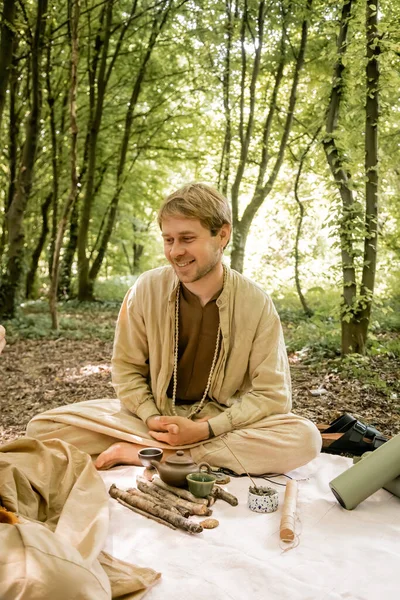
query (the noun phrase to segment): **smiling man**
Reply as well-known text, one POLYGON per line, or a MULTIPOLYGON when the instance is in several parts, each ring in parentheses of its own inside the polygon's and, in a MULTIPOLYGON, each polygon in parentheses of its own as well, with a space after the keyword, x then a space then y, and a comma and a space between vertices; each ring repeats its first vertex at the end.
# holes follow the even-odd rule
POLYGON ((212 187, 194 182, 171 194, 161 206, 158 217, 168 265, 143 273, 127 294, 121 308, 116 329, 112 362, 112 379, 120 404, 113 400, 78 403, 39 415, 30 424, 27 434, 42 439, 60 437, 97 456, 95 464, 100 470, 119 464, 140 464, 137 453, 142 447, 155 446, 163 448, 165 457, 179 449, 188 449, 196 463, 204 461, 243 474, 243 466, 252 474, 287 472, 308 462, 320 452, 321 438, 316 427, 308 420, 291 413, 291 386, 287 356, 279 317, 269 296, 251 281, 223 264, 222 257, 231 235, 231 212, 227 200, 212 187))
MULTIPOLYGON (((196 183, 188 185, 169 196, 161 206, 158 219, 163 238, 165 256, 171 265, 144 273, 128 293, 121 309, 116 330, 112 367, 113 381, 118 397, 125 408, 144 422, 155 445, 163 447, 166 454, 178 447, 190 446, 193 459, 242 472, 241 467, 226 447, 225 441, 251 473, 283 472, 301 465, 315 457, 321 446, 320 434, 312 423, 290 413, 291 403, 290 375, 279 317, 269 297, 252 282, 223 264, 222 257, 231 235, 231 212, 227 200, 211 187, 196 183)), ((137 453, 142 444, 117 443, 101 454, 96 461, 97 468, 106 468, 120 462, 138 464, 137 453)))

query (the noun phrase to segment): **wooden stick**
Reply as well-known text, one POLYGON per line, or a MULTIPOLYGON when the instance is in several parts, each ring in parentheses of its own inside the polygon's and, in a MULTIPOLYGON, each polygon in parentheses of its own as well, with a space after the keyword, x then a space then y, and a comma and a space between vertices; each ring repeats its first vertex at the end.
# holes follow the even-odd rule
POLYGON ((176 527, 192 533, 199 533, 203 531, 202 526, 168 510, 156 504, 147 501, 138 495, 130 494, 119 489, 113 483, 109 490, 110 496, 116 499, 120 499, 132 506, 152 515, 167 521, 176 527))
POLYGON ((233 495, 228 492, 219 486, 214 486, 213 491, 212 489, 211 495, 216 499, 220 499, 225 501, 228 503, 233 506, 237 506, 238 504, 238 499, 233 495))
POLYGON ((295 520, 297 497, 297 481, 291 478, 286 485, 286 489, 285 494, 280 525, 280 539, 285 542, 293 542, 295 538, 295 520))
MULTIPOLYGON (((130 488, 126 490, 129 494, 138 495, 148 501, 162 506, 175 513, 182 514, 178 509, 178 508, 172 505, 165 502, 164 499, 158 498, 149 494, 142 492, 135 488, 130 488)), ((181 516, 189 517, 189 511, 187 511, 187 514, 181 516)))
POLYGON ((138 489, 146 493, 153 495, 154 492, 166 499, 175 506, 180 506, 190 511, 192 515, 208 516, 212 513, 208 507, 204 504, 193 503, 178 497, 168 491, 158 487, 152 483, 148 482, 141 477, 137 477, 136 480, 138 489))
POLYGON ((131 505, 119 498, 117 498, 117 500, 120 504, 136 513, 146 517, 147 518, 164 525, 176 531, 176 527, 170 523, 164 520, 142 510, 131 505))
POLYGON ((208 501, 203 498, 199 498, 195 496, 189 491, 184 489, 171 486, 162 481, 159 477, 155 477, 152 481, 156 486, 168 491, 188 501, 200 504, 206 505, 208 501))
POLYGON ((154 503, 162 506, 168 510, 180 514, 186 518, 190 516, 191 512, 187 509, 177 505, 174 505, 169 501, 161 495, 156 494, 155 490, 149 490, 149 493, 143 491, 144 487, 145 486, 140 485, 143 489, 139 490, 135 488, 130 488, 126 491, 129 493, 135 494, 145 498, 154 503))

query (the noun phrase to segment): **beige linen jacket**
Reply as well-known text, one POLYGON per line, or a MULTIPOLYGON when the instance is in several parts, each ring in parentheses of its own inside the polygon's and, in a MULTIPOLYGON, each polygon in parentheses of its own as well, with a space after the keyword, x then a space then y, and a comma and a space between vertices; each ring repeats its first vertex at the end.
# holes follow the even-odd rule
MULTIPOLYGON (((222 345, 210 386, 209 397, 220 407, 221 411, 213 411, 210 423, 215 435, 246 427, 270 415, 286 413, 291 410, 291 388, 289 368, 280 320, 270 297, 255 284, 235 271, 226 267, 226 278, 224 288, 217 301, 219 310, 222 335, 222 345)), ((112 379, 118 398, 125 407, 144 421, 150 416, 156 414, 171 415, 171 399, 165 395, 173 372, 174 350, 174 314, 178 280, 171 266, 155 268, 141 275, 125 297, 118 317, 112 361, 112 379)))

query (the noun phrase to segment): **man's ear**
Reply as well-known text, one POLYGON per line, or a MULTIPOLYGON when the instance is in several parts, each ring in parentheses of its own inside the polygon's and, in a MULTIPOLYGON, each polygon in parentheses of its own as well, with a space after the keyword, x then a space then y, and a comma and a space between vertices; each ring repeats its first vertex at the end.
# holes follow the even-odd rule
POLYGON ((229 242, 231 233, 231 225, 226 223, 224 224, 223 224, 220 230, 220 234, 221 240, 223 244, 223 249, 225 249, 229 242))

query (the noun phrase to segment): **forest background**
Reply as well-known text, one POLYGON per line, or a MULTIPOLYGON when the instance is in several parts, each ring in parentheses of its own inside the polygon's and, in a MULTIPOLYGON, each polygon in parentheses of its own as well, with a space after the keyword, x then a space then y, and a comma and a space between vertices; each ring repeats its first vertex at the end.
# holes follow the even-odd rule
POLYGON ((0 390, 1 440, 10 439, 21 432, 32 414, 66 402, 112 395, 109 365, 114 324, 122 297, 142 271, 166 263, 155 217, 162 199, 184 183, 197 180, 215 185, 231 200, 234 233, 225 260, 270 292, 282 319, 292 371, 295 410, 317 421, 328 421, 345 410, 376 425, 388 435, 400 432, 399 372, 400 358, 400 201, 399 149, 400 145, 400 1, 380 0, 270 0, 58 0, 8 0, 1 2, 0 79, 0 321, 6 326, 8 346, 0 362, 0 374, 8 384, 0 390))

